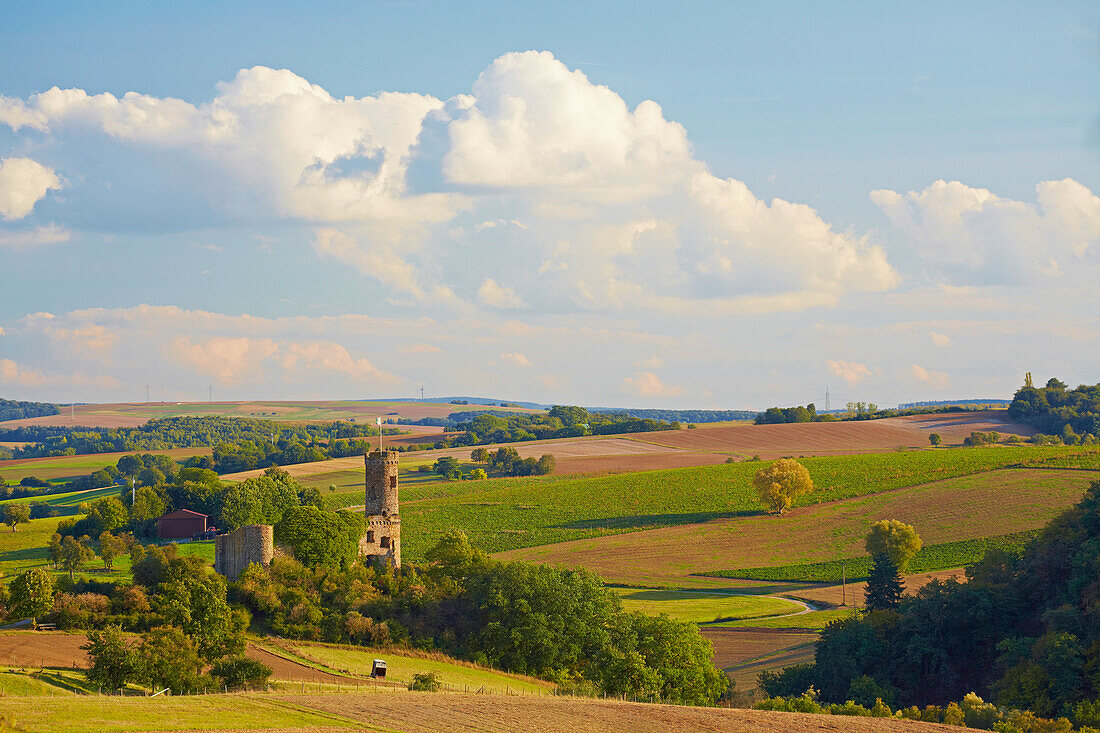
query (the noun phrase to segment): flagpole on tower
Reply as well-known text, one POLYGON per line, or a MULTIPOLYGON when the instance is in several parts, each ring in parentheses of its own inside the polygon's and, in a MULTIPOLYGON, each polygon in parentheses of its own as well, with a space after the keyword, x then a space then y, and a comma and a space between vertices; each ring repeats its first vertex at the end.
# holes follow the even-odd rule
POLYGON ((381 416, 376 418, 376 423, 378 427, 379 433, 379 450, 381 453, 383 449, 382 444, 382 420, 381 416))

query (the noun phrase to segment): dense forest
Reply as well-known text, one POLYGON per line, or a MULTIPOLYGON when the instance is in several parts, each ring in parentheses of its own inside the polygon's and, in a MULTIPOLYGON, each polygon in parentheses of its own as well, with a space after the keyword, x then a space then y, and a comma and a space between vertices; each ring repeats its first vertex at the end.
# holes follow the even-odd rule
POLYGON ((0 421, 4 421, 47 416, 59 414, 60 410, 58 404, 9 400, 0 398, 0 421))
POLYGON ((1029 373, 1026 384, 1017 391, 1009 408, 1009 414, 1013 419, 1036 428, 1044 434, 1058 436, 1067 444, 1076 444, 1086 435, 1100 437, 1100 385, 1081 385, 1073 389, 1068 389, 1066 384, 1054 378, 1049 379, 1044 387, 1037 388, 1032 385, 1029 373))
MULTIPOLYGON (((248 418, 206 416, 202 417, 174 417, 151 420, 139 427, 110 429, 58 426, 33 426, 0 430, 0 441, 27 442, 25 447, 11 449, 11 457, 24 458, 134 451, 150 451, 177 448, 252 444, 253 448, 269 445, 273 450, 262 449, 266 456, 294 445, 310 446, 318 449, 326 458, 331 450, 340 450, 334 442, 379 435, 377 427, 341 421, 300 425, 248 418)), ((384 435, 401 434, 398 428, 383 428, 384 435)))
POLYGON ((1078 725, 1100 725, 1100 482, 1093 482, 1080 503, 1051 522, 1019 555, 997 550, 987 554, 983 561, 967 570, 967 583, 933 581, 911 596, 903 596, 896 608, 875 611, 828 625, 817 646, 816 662, 762 678, 766 692, 772 695, 801 695, 811 683, 825 702, 840 703, 851 700, 870 706, 879 697, 889 705, 943 705, 975 692, 1003 707, 1029 710, 1041 716, 1065 716, 1078 725))
POLYGON ((428 418, 405 424, 441 425, 463 434, 445 438, 435 443, 434 448, 444 448, 549 439, 554 438, 620 434, 680 429, 680 423, 647 418, 639 418, 623 413, 593 413, 582 407, 574 406, 554 406, 545 414, 519 413, 496 410, 465 411, 453 413, 446 419, 428 418))

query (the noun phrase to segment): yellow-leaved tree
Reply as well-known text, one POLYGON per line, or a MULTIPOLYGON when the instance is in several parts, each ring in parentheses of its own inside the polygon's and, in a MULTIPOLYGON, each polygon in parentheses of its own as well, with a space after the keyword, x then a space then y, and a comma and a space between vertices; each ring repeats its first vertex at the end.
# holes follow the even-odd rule
POLYGON ((754 477, 754 483, 761 501, 778 514, 783 514, 790 508, 797 497, 811 493, 814 487, 812 479, 808 471, 803 465, 792 459, 780 459, 757 471, 754 477))
POLYGON ((922 547, 922 541, 914 527, 894 519, 889 520, 881 520, 873 524, 865 542, 866 549, 873 558, 881 556, 887 557, 897 570, 904 572, 909 562, 922 547))

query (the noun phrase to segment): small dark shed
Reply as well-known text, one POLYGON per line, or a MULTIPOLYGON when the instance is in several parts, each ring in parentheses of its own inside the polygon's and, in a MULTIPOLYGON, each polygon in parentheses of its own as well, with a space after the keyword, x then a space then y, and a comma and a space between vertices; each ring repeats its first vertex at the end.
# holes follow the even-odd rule
POLYGON ((164 539, 188 539, 207 530, 207 515, 183 509, 161 516, 158 521, 158 536, 164 539))

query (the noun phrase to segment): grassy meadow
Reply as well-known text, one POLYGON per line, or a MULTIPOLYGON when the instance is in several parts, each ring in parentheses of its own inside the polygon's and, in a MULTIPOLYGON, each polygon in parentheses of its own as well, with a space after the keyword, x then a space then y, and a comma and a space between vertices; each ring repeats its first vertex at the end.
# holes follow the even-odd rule
POLYGON ((410 651, 403 653, 389 649, 377 649, 295 641, 280 641, 277 649, 271 648, 279 654, 322 671, 359 677, 370 676, 374 659, 381 658, 387 662, 387 681, 404 685, 411 682, 414 674, 435 672, 443 683, 453 689, 468 687, 473 691, 483 686, 499 693, 509 690, 531 694, 544 694, 553 688, 553 684, 532 678, 495 671, 455 660, 441 654, 420 654, 410 651))
POLYGON ((701 591, 678 591, 623 588, 614 588, 615 592, 622 598, 625 610, 650 615, 665 614, 672 618, 700 624, 716 622, 750 619, 754 620, 797 613, 804 609, 801 605, 781 598, 766 596, 735 595, 701 591))

